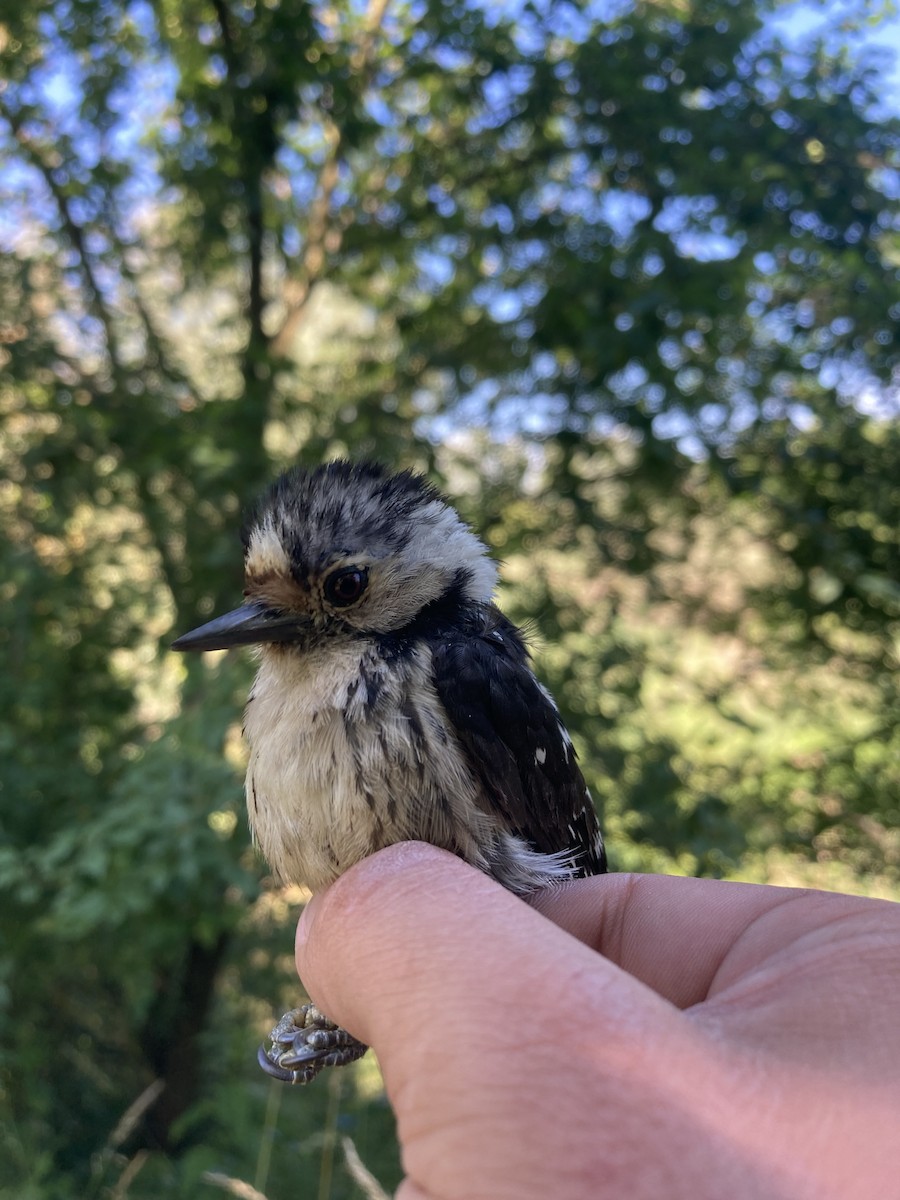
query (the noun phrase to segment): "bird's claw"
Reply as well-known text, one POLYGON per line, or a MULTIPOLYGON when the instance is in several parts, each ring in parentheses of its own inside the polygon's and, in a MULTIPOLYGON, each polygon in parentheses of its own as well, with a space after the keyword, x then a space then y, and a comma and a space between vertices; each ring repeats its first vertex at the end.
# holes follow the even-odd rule
POLYGON ((285 1013, 269 1035, 270 1046, 261 1046, 257 1058, 262 1069, 272 1077, 293 1084, 310 1083, 324 1067, 345 1065, 360 1058, 366 1051, 367 1047, 331 1021, 311 1003, 285 1013))

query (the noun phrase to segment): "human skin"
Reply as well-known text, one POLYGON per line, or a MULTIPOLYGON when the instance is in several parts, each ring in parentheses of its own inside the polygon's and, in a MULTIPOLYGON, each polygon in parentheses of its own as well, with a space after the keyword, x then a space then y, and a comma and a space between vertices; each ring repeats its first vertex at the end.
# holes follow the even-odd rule
POLYGON ((634 1200, 860 1200, 900 1195, 900 905, 835 894, 709 880, 611 874, 547 890, 528 905, 453 856, 419 843, 404 843, 362 861, 306 907, 298 929, 297 968, 317 1006, 376 1050, 397 1121, 405 1174, 397 1200, 597 1200, 606 1196, 634 1200))

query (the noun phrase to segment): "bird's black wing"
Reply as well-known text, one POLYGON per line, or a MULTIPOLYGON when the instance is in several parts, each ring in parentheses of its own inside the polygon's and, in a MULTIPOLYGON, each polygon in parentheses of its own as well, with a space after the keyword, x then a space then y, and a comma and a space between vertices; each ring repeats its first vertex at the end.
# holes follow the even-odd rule
POLYGON ((540 853, 569 852, 573 857, 578 875, 604 873, 606 862, 597 816, 570 740, 551 696, 536 680, 520 632, 498 609, 488 606, 473 613, 464 626, 445 627, 431 645, 435 687, 472 768, 490 801, 505 817, 509 827, 540 853))

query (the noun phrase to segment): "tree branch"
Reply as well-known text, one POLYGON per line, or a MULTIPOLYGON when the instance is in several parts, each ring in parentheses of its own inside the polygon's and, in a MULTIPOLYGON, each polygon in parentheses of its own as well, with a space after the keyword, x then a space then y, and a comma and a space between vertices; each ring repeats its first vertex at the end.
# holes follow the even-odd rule
MULTIPOLYGON (((264 307, 263 282, 263 243, 264 233, 263 210, 263 173, 267 163, 265 154, 258 155, 260 140, 256 135, 261 131, 254 127, 264 118, 271 125, 273 118, 267 108, 263 113, 254 115, 253 123, 242 130, 242 171, 245 194, 245 211, 248 246, 248 267, 247 314, 250 331, 243 372, 246 386, 252 389, 257 378, 259 357, 265 353, 269 347, 262 320, 264 307)), ((212 0, 221 34, 221 45, 228 79, 235 87, 241 64, 241 56, 226 0, 212 0)), ((232 124, 237 124, 235 111, 232 104, 232 124)), ((275 149, 275 137, 267 138, 275 149)))
POLYGON ((86 284, 85 295, 88 311, 98 322, 103 330, 112 373, 117 383, 122 381, 125 371, 114 318, 104 298, 91 257, 87 250, 83 230, 73 217, 67 195, 54 177, 53 167, 47 162, 40 148, 25 130, 17 114, 0 100, 0 113, 9 125, 17 142, 29 162, 39 172, 52 196, 61 220, 63 232, 78 256, 86 284))
MULTIPOLYGON (((273 352, 280 357, 288 354, 304 315, 304 309, 314 285, 323 275, 328 256, 338 251, 350 219, 336 219, 331 212, 331 204, 338 179, 343 136, 339 126, 323 117, 328 150, 319 174, 316 196, 309 210, 306 241, 298 274, 287 280, 283 290, 283 298, 288 310, 280 329, 272 341, 273 352)), ((369 0, 361 36, 349 59, 353 74, 360 79, 359 89, 365 89, 373 70, 377 37, 389 0, 369 0)))

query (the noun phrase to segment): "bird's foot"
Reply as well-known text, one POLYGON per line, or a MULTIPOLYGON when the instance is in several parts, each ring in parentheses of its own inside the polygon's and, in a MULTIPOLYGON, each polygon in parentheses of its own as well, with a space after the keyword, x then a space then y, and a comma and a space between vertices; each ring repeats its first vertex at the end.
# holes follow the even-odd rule
POLYGON ((286 1013, 276 1025, 269 1036, 269 1046, 261 1046, 258 1053, 258 1061, 263 1070, 272 1077, 293 1084, 311 1082, 324 1067, 345 1065, 358 1059, 366 1052, 367 1047, 331 1021, 312 1004, 305 1004, 286 1013))

